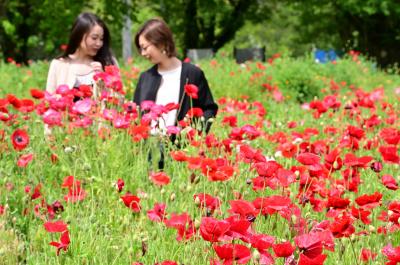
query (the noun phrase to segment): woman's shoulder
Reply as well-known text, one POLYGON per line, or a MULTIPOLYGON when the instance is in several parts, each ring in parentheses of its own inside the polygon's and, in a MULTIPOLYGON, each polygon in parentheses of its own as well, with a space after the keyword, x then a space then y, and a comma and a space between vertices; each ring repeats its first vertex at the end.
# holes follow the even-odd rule
POLYGON ((141 73, 142 76, 159 75, 157 69, 157 65, 155 65, 151 67, 141 73))
POLYGON ((199 74, 203 72, 202 69, 195 65, 191 63, 183 62, 182 61, 182 66, 183 70, 185 70, 195 74, 199 74))
POLYGON ((51 61, 51 65, 54 66, 60 66, 64 65, 69 64, 69 60, 65 58, 61 57, 57 58, 55 58, 51 61))

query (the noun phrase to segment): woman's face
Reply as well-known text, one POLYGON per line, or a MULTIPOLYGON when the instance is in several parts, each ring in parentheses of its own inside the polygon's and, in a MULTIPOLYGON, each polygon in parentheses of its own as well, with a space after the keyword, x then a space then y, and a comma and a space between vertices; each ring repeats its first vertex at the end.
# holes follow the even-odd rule
POLYGON ((139 35, 139 44, 140 54, 144 57, 146 58, 154 64, 158 64, 162 62, 163 60, 168 59, 168 56, 160 49, 154 44, 153 44, 146 39, 143 35, 139 35))
POLYGON ((96 24, 96 25, 92 27, 90 31, 86 34, 84 35, 80 45, 80 48, 85 55, 87 55, 91 57, 94 57, 101 48, 103 44, 104 31, 102 27, 96 24))

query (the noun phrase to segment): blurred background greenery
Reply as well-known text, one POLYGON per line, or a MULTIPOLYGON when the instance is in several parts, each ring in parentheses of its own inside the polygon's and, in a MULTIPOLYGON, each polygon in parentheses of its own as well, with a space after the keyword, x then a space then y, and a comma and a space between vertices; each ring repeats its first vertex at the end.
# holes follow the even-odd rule
MULTIPOLYGON (((10 57, 19 62, 27 62, 28 60, 49 59, 61 53, 60 46, 66 43, 71 25, 78 14, 83 11, 92 11, 105 20, 112 34, 114 53, 121 59, 123 55, 123 46, 131 48, 134 33, 145 20, 155 16, 163 17, 174 32, 180 57, 184 58, 186 50, 190 48, 212 48, 218 53, 232 54, 233 47, 245 48, 250 47, 265 47, 267 58, 277 53, 293 56, 300 56, 311 53, 315 49, 333 49, 339 52, 346 52, 350 50, 357 50, 377 61, 380 66, 394 65, 400 61, 400 2, 396 0, 336 0, 332 1, 310 0, 269 0, 129 0, 0 0, 0 59, 5 60, 10 57), (124 39, 121 32, 125 24, 132 38, 124 39)), ((138 56, 133 48, 132 57, 138 56)))

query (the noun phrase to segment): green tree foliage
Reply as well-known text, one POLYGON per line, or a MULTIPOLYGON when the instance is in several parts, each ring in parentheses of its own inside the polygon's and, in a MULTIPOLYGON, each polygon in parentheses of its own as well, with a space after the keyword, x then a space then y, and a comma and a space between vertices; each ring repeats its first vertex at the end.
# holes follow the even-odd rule
POLYGON ((28 59, 34 59, 42 57, 45 54, 56 54, 60 52, 59 47, 61 44, 66 43, 70 27, 74 19, 80 12, 85 5, 72 0, 30 0, 24 1, 16 0, 6 0, 3 6, 3 10, 0 20, 0 44, 2 48, 2 52, 8 57, 12 57, 19 62, 27 62, 28 59))
POLYGON ((190 48, 213 48, 217 50, 234 38, 236 31, 244 25, 246 20, 255 19, 259 18, 264 6, 263 1, 257 0, 177 0, 162 0, 153 4, 153 8, 161 15, 171 27, 182 50, 190 48))
MULTIPOLYGON (((59 45, 67 43, 70 29, 74 20, 78 14, 84 11, 90 11, 95 13, 105 20, 110 28, 119 33, 122 26, 122 18, 124 15, 133 16, 134 12, 133 6, 133 1, 123 0, 79 1, 71 0, 6 0, 1 2, 0 7, 0 53, 4 53, 4 57, 11 57, 18 62, 27 62, 28 59, 41 59, 50 57, 61 53, 59 45)), ((120 38, 119 34, 111 34, 116 36, 120 38)))
POLYGON ((302 41, 306 42, 312 39, 318 44, 324 45, 329 44, 334 47, 341 48, 353 48, 376 58, 379 63, 384 66, 400 61, 400 53, 397 51, 400 46, 400 2, 397 0, 342 0, 330 1, 308 0, 301 1, 297 0, 288 0, 287 3, 295 5, 296 9, 300 11, 301 22, 298 28, 302 41))

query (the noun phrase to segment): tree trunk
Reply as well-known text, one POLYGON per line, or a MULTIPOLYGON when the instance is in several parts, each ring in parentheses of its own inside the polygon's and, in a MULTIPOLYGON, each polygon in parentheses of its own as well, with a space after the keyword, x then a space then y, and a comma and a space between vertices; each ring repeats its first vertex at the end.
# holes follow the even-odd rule
POLYGON ((125 62, 129 59, 132 58, 132 32, 131 34, 132 23, 131 19, 127 16, 124 16, 124 24, 122 30, 122 53, 124 62, 125 62))

